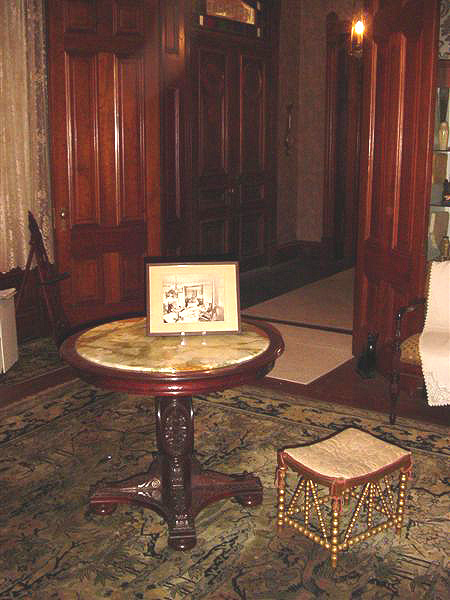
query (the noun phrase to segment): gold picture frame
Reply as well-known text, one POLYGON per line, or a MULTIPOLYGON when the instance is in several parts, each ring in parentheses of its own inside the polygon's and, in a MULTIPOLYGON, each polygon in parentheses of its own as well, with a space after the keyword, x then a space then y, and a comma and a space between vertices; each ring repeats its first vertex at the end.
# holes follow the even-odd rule
POLYGON ((239 271, 238 263, 234 261, 210 262, 161 262, 156 259, 146 258, 146 275, 147 335, 183 335, 217 333, 235 333, 240 331, 239 271))

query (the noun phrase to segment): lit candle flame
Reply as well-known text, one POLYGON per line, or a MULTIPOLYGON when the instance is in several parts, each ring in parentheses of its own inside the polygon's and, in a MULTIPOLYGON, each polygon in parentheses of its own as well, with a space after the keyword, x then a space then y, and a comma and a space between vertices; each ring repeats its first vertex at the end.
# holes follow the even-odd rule
POLYGON ((364 22, 361 19, 357 21, 354 26, 354 30, 357 35, 362 36, 364 32, 365 28, 364 22))
POLYGON ((351 54, 359 58, 362 56, 364 33, 365 35, 365 21, 363 17, 359 16, 354 19, 352 23, 350 41, 350 54, 351 54))

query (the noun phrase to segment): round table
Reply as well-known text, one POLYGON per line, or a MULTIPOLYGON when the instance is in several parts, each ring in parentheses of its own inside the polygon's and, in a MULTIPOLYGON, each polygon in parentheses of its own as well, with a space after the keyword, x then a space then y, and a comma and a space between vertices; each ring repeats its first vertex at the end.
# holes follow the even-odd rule
POLYGON ((157 452, 148 472, 124 481, 96 488, 90 498, 90 508, 98 514, 111 514, 119 503, 137 503, 158 512, 166 521, 169 531, 168 544, 178 550, 187 550, 196 544, 195 517, 206 506, 226 497, 235 497, 240 503, 251 506, 262 502, 262 486, 259 478, 252 474, 227 475, 204 469, 194 456, 194 425, 192 403, 192 394, 205 394, 250 382, 267 374, 284 349, 284 344, 278 330, 263 322, 242 321, 241 333, 179 336, 146 336, 145 318, 134 318, 115 321, 95 327, 72 336, 65 340, 60 349, 62 357, 76 369, 81 378, 97 386, 121 391, 155 396, 157 452))

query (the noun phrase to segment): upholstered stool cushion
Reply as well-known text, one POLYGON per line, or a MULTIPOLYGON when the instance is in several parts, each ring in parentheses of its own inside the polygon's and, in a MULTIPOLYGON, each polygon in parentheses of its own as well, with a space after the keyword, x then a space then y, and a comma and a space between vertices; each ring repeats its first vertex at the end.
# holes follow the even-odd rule
POLYGON ((401 343, 400 348, 401 353, 400 358, 401 362, 408 363, 416 365, 420 365, 421 363, 419 351, 419 341, 420 333, 417 333, 407 338, 401 343))
POLYGON ((375 437, 370 434, 354 428, 349 428, 329 438, 304 447, 285 448, 282 452, 283 457, 292 468, 310 477, 318 482, 329 486, 332 495, 340 494, 343 490, 360 484, 366 481, 378 479, 401 468, 408 469, 411 465, 411 453, 396 446, 375 437))

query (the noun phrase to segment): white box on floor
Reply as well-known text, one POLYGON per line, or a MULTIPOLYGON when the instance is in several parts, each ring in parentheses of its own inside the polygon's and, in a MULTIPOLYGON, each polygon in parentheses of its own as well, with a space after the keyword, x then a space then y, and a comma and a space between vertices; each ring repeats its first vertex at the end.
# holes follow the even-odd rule
POLYGON ((0 362, 1 372, 6 372, 18 359, 18 350, 14 300, 14 296, 16 291, 14 288, 4 290, 0 290, 0 362))

